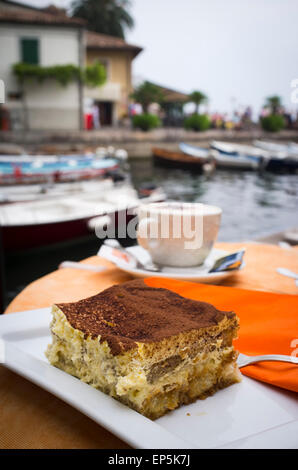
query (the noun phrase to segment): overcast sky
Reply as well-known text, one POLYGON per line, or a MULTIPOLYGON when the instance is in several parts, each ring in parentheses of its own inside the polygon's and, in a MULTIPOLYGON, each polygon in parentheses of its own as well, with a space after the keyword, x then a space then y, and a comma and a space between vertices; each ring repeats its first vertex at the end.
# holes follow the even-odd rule
MULTIPOLYGON (((126 35, 127 41, 144 47, 144 51, 135 59, 133 71, 134 75, 187 93, 195 89, 203 90, 210 98, 209 109, 215 111, 228 111, 236 105, 252 105, 255 112, 259 109, 267 95, 278 94, 282 96, 284 104, 293 109, 298 106, 291 104, 291 80, 298 78, 298 0, 132 0, 131 13, 135 21, 135 28, 126 35)), ((71 2, 67 0, 21 0, 25 3, 43 7, 50 3, 63 7, 69 6, 71 2)))

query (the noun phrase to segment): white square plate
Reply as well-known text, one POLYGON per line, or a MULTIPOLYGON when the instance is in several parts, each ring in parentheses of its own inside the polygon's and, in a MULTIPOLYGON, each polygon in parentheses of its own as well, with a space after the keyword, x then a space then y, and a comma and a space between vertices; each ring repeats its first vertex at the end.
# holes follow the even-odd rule
POLYGON ((155 421, 146 418, 110 397, 49 364, 44 356, 44 352, 50 340, 49 324, 51 319, 50 308, 42 309, 0 316, 0 337, 4 346, 4 365, 42 387, 76 408, 132 446, 139 448, 298 448, 298 416, 297 395, 256 381, 243 376, 243 381, 219 392, 203 401, 199 400, 192 404, 173 411, 155 421))

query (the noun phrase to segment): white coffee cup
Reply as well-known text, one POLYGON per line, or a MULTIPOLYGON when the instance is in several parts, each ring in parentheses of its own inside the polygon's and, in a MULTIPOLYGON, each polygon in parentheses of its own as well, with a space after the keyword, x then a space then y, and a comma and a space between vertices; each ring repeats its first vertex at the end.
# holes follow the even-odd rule
POLYGON ((139 221, 137 233, 138 243, 149 252, 153 261, 158 264, 167 266, 188 267, 194 266, 202 264, 210 252, 217 237, 220 224, 222 210, 219 207, 197 203, 164 202, 141 205, 138 209, 138 217, 139 221))

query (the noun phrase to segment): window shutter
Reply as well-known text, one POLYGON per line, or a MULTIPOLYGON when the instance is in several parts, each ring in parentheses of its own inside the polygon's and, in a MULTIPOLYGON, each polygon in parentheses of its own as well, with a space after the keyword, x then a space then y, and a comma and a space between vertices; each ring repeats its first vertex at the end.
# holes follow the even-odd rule
POLYGON ((34 38, 22 38, 21 41, 21 61, 24 63, 35 65, 39 64, 39 43, 38 39, 34 38))

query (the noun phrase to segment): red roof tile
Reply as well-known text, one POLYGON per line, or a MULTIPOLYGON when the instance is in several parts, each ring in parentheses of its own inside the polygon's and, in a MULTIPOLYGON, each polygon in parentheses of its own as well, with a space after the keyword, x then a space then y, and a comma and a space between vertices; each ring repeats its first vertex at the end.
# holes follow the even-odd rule
MULTIPOLYGON (((80 18, 74 18, 68 17, 63 9, 60 9, 52 5, 44 9, 32 8, 26 5, 22 5, 17 2, 11 2, 7 1, 6 4, 12 8, 5 8, 5 5, 0 6, 0 23, 40 24, 45 25, 67 25, 77 27, 83 27, 86 25, 86 21, 80 18)), ((103 49, 110 50, 116 50, 131 51, 134 57, 143 50, 140 47, 126 43, 123 39, 112 36, 101 34, 94 32, 88 31, 86 32, 87 40, 87 48, 103 49)))
POLYGON ((134 45, 129 44, 122 39, 117 37, 101 34, 95 32, 87 31, 87 48, 94 49, 123 50, 132 51, 135 56, 142 51, 142 48, 134 45))
POLYGON ((86 22, 80 18, 71 18, 65 15, 61 14, 54 14, 46 12, 41 10, 20 8, 6 9, 0 6, 0 22, 13 23, 26 23, 35 24, 58 25, 70 25, 75 27, 84 26, 86 22))

